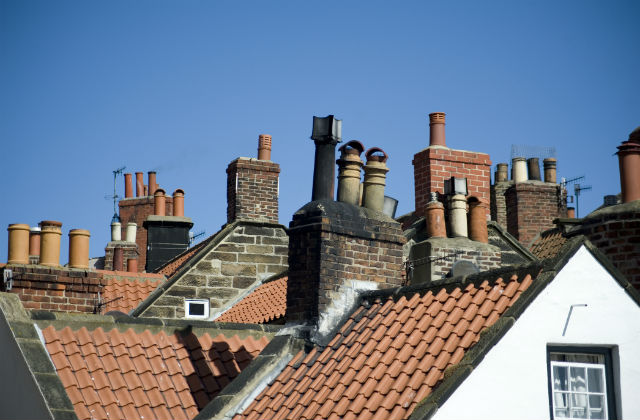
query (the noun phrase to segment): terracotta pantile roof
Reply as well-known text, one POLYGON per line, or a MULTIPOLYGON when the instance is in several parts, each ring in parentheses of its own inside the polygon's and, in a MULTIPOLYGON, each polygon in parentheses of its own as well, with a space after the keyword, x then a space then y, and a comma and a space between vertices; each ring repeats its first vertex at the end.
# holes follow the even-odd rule
POLYGON ((540 259, 552 258, 556 256, 567 241, 567 240, 558 228, 554 228, 541 233, 531 246, 531 252, 540 259))
POLYGON ((151 294, 162 282, 153 279, 145 278, 134 279, 128 278, 119 279, 115 278, 108 278, 101 295, 102 306, 101 307, 101 313, 106 313, 112 311, 120 311, 124 313, 128 313, 151 294))
POLYGON ((249 323, 262 324, 284 317, 286 309, 287 277, 285 277, 263 284, 258 287, 252 292, 218 317, 215 321, 222 322, 249 323))
POLYGON ((394 299, 389 293, 365 300, 352 314, 326 347, 314 347, 309 353, 299 352, 276 378, 236 419, 252 419, 275 418, 282 419, 319 418, 370 419, 374 418, 395 419, 407 418, 419 402, 431 393, 443 379, 446 369, 458 363, 469 349, 480 339, 480 333, 495 323, 501 316, 533 282, 531 274, 514 275, 508 278, 474 283, 463 286, 450 285, 430 288, 394 299))
POLYGON ((84 327, 74 332, 69 326, 59 330, 50 325, 42 331, 48 353, 79 419, 191 419, 258 354, 268 343, 267 336, 257 340, 251 337, 241 339, 236 335, 229 338, 221 334, 213 338, 206 333, 198 337, 192 333, 184 336, 162 332, 153 335, 149 330, 139 333, 132 329, 122 332, 116 329, 104 331, 101 327, 91 331, 84 327))
POLYGON ((157 273, 162 274, 169 278, 175 274, 178 270, 181 267, 193 257, 197 252, 205 247, 216 235, 216 233, 208 238, 199 243, 192 247, 186 250, 177 256, 160 267, 156 271, 157 273))

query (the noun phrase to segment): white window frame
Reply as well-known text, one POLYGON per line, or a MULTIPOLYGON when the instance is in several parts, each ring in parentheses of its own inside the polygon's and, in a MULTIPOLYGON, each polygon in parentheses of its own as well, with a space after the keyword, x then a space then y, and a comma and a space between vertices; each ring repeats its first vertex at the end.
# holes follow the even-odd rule
POLYGON ((185 319, 208 319, 210 314, 210 303, 208 299, 185 299, 184 309, 185 313, 185 319), (190 314, 190 308, 191 304, 204 304, 204 315, 194 315, 190 314))
POLYGON ((586 384, 585 385, 585 390, 578 391, 569 389, 565 391, 556 390, 552 386, 552 399, 554 419, 583 418, 591 419, 592 411, 595 411, 590 406, 590 396, 599 396, 604 397, 601 408, 604 412, 604 417, 596 417, 608 420, 606 381, 606 369, 604 363, 587 363, 569 362, 551 361, 551 383, 554 384, 557 378, 554 375, 554 367, 566 367, 568 372, 567 377, 570 383, 573 378, 570 376, 571 368, 579 368, 586 369, 595 369, 600 370, 602 375, 602 384, 603 392, 589 392, 589 374, 585 375, 586 384), (572 407, 558 407, 556 404, 556 395, 566 394, 568 396, 567 401, 572 401, 575 397, 582 396, 586 398, 587 408, 586 417, 573 417, 570 413, 570 417, 558 417, 556 413, 558 409, 576 410, 572 407))

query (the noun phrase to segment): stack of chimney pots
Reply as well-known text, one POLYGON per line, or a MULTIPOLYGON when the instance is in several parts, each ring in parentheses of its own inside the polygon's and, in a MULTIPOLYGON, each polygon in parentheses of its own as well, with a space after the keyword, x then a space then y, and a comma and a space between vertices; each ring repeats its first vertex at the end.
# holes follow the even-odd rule
MULTIPOLYGON (((173 215, 175 216, 184 217, 184 191, 181 189, 176 189, 173 194, 173 215)), ((268 160, 270 159, 265 159, 268 160)))
POLYGON ((386 182, 386 174, 389 170, 386 164, 388 157, 386 153, 381 148, 373 147, 368 150, 365 154, 367 161, 364 167, 363 206, 370 209, 381 212, 384 204, 384 193, 386 182))
POLYGON ((72 268, 89 269, 89 243, 90 233, 88 230, 78 229, 72 229, 69 233, 69 266, 72 268))
POLYGON ((62 223, 57 221, 40 221, 41 233, 40 256, 40 265, 51 266, 59 266, 61 236, 62 232, 61 231, 62 223))
POLYGON ((618 152, 621 190, 622 202, 626 203, 640 199, 640 126, 630 134, 628 140, 623 142, 618 147, 618 152))
POLYGON ((267 134, 260 134, 259 137, 258 156, 258 160, 263 160, 270 161, 271 159, 272 140, 272 136, 267 134))
MULTIPOLYGON (((531 158, 527 159, 523 157, 514 157, 512 160, 512 167, 511 178, 515 183, 525 182, 529 180, 538 181, 542 180, 539 163, 539 158, 531 158)), ((556 158, 547 158, 543 160, 544 174, 544 182, 556 184, 556 158)), ((495 183, 508 181, 508 163, 498 163, 495 174, 495 183)))
POLYGON ((360 155, 364 150, 364 146, 358 140, 353 140, 338 148, 342 155, 336 162, 339 168, 338 181, 338 201, 347 203, 358 206, 361 201, 361 172, 363 165, 360 155))
POLYGON ((166 202, 165 191, 159 188, 154 191, 154 215, 159 216, 165 216, 166 202))

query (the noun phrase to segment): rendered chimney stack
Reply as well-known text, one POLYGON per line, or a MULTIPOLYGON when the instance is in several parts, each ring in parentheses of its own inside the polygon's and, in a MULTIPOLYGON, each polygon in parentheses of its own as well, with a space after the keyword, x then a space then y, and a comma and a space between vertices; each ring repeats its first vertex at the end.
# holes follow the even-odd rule
POLYGON ((488 236, 487 219, 488 205, 474 197, 472 197, 468 200, 469 208, 469 235, 470 239, 476 241, 484 243, 488 243, 488 236))
POLYGON ((30 227, 29 248, 29 255, 33 258, 39 260, 40 252, 40 237, 41 231, 40 227, 30 227))
POLYGON ((557 162, 555 158, 547 158, 543 160, 544 172, 544 182, 556 184, 557 183, 556 174, 556 168, 557 162))
POLYGON ((622 202, 626 203, 640 199, 640 126, 630 134, 628 140, 622 143, 618 147, 618 152, 621 190, 622 202))
POLYGON ((51 266, 59 266, 60 252, 60 245, 62 232, 61 231, 62 223, 57 221, 43 221, 40 223, 41 231, 41 240, 40 249, 41 253, 40 258, 40 265, 51 266))
POLYGON ((137 172, 135 173, 136 177, 136 197, 140 197, 144 195, 145 195, 144 190, 144 183, 143 176, 144 176, 143 172, 137 172))
POLYGON ((360 201, 360 188, 361 172, 363 164, 360 155, 364 150, 364 146, 358 140, 353 140, 338 148, 341 153, 340 157, 336 162, 339 168, 338 181, 338 201, 347 203, 358 206, 360 201))
POLYGON ((381 148, 373 147, 368 150, 365 155, 367 160, 366 164, 364 168, 363 206, 367 208, 381 212, 384 204, 384 192, 386 181, 386 174, 389 170, 386 165, 388 157, 386 153, 381 148))
POLYGON ((126 230, 125 239, 126 242, 135 243, 136 241, 137 228, 137 224, 132 222, 128 222, 126 226, 126 230))
POLYGON ((315 152, 313 182, 312 201, 326 199, 333 200, 334 196, 335 160, 335 147, 341 140, 341 120, 335 119, 333 115, 322 118, 313 116, 313 127, 311 139, 314 141, 316 147, 315 152))
POLYGON ((259 137, 258 156, 258 160, 271 160, 271 154, 272 136, 267 134, 260 134, 259 137))
POLYGON ((467 216, 467 201, 464 195, 458 194, 450 197, 450 215, 449 219, 451 231, 451 236, 456 237, 468 237, 467 216))
POLYGON ((575 212, 575 208, 571 207, 567 207, 567 218, 574 218, 576 217, 575 212))
POLYGON ((127 260, 127 271, 132 273, 136 273, 138 270, 137 258, 130 258, 128 259, 127 260))
POLYGON ((29 233, 30 227, 26 224, 10 224, 7 229, 8 231, 8 255, 7 264, 29 264, 29 233))
POLYGON ((130 173, 126 173, 124 174, 125 184, 125 198, 129 198, 133 197, 132 178, 132 174, 130 173))
POLYGON ((430 146, 439 146, 446 147, 445 130, 445 113, 441 112, 435 112, 429 114, 430 126, 430 146))
POLYGON ((113 260, 113 270, 116 271, 123 271, 123 267, 124 249, 121 247, 117 247, 114 249, 113 260))
POLYGON ((155 195, 155 191, 159 188, 156 182, 156 172, 154 171, 149 171, 148 174, 148 195, 151 196, 155 195))
POLYGON ((73 229, 69 231, 69 266, 72 268, 89 269, 89 243, 90 233, 88 230, 78 229, 73 229))
MULTIPOLYGON (((184 191, 181 189, 176 189, 173 193, 173 215, 175 216, 184 217, 184 191)), ((268 160, 270 159, 265 159, 268 160)))
POLYGON ((527 159, 527 163, 528 175, 529 180, 535 180, 540 181, 541 179, 540 172, 539 159, 535 157, 527 159))
POLYGON ((121 223, 116 221, 115 221, 111 223, 111 241, 122 241, 121 223))
POLYGON ((527 174, 526 159, 523 157, 514 157, 512 160, 512 178, 515 183, 527 182, 527 174))
POLYGON ((154 193, 154 215, 159 216, 165 216, 166 210, 166 202, 165 191, 162 189, 156 189, 154 193))
POLYGON ((495 177, 495 183, 508 181, 508 164, 506 163, 499 163, 496 170, 495 177))
POLYGON ((432 238, 430 237, 445 238, 446 236, 446 226, 444 214, 444 205, 438 201, 436 192, 431 192, 431 200, 426 207, 426 221, 427 237, 432 238))

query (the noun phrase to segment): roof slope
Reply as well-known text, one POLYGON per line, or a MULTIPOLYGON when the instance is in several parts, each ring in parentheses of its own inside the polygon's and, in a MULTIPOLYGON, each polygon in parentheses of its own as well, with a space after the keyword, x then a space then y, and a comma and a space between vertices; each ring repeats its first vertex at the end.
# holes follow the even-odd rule
POLYGON ((212 338, 206 333, 198 337, 194 334, 167 334, 162 331, 153 335, 148 329, 140 333, 130 328, 124 332, 114 328, 107 332, 100 327, 91 331, 84 327, 74 332, 69 326, 58 330, 52 324, 42 331, 48 352, 79 419, 191 419, 258 354, 269 343, 267 336, 257 340, 249 336, 241 340, 237 335, 228 338, 222 334, 212 338))
POLYGON ((156 272, 165 275, 168 279, 175 274, 181 266, 189 261, 196 253, 207 245, 218 233, 212 235, 208 238, 200 242, 194 246, 184 251, 157 269, 156 272))
POLYGON ((287 286, 288 275, 283 277, 266 283, 261 285, 214 320, 220 322, 249 323, 262 324, 282 318, 285 314, 286 310, 287 286))
POLYGON ((558 255, 559 252, 567 241, 562 232, 559 228, 553 228, 541 233, 537 238, 536 238, 531 246, 531 251, 537 258, 542 259, 552 258, 558 255))
POLYGON ((445 371, 460 361, 468 350, 479 340, 483 331, 494 324, 500 317, 534 281, 534 277, 540 272, 540 266, 533 264, 527 273, 501 275, 482 274, 472 283, 462 285, 449 282, 440 286, 427 288, 409 287, 404 290, 414 290, 398 298, 388 291, 374 292, 364 299, 326 347, 314 347, 308 354, 301 350, 276 378, 236 419, 250 419, 269 418, 294 419, 318 418, 337 419, 407 418, 419 402, 429 395, 445 377, 445 371))
POLYGON ((165 279, 164 275, 151 273, 134 273, 126 272, 97 270, 103 274, 106 284, 102 290, 101 297, 101 312, 105 313, 111 311, 119 311, 127 313, 136 307, 154 291, 157 287, 163 283, 165 279))

